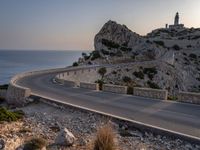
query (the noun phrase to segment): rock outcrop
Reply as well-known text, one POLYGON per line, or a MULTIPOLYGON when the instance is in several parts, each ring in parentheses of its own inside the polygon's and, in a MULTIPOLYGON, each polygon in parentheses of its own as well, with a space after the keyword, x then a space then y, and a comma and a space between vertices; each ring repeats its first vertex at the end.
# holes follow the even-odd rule
POLYGON ((134 86, 140 86, 145 87, 167 89, 171 95, 175 95, 179 91, 200 92, 200 29, 188 28, 184 28, 174 29, 166 28, 157 29, 153 31, 145 36, 141 36, 137 33, 133 32, 124 25, 120 25, 113 21, 108 21, 97 34, 94 39, 94 44, 95 50, 88 56, 84 56, 82 64, 100 64, 105 63, 112 64, 125 63, 129 64, 127 68, 123 67, 117 69, 110 73, 105 76, 105 81, 108 83, 123 85, 134 86), (131 82, 127 83, 123 81, 124 76, 130 78, 131 82), (155 69, 157 71, 150 72, 155 69))

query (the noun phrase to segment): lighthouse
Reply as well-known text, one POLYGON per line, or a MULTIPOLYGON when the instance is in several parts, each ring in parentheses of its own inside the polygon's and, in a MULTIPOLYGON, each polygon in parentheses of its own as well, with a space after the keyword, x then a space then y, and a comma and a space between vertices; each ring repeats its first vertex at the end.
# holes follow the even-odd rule
POLYGON ((174 25, 179 25, 179 13, 177 12, 174 19, 174 25))
POLYGON ((180 24, 179 21, 179 17, 180 19, 179 14, 178 12, 175 14, 174 23, 175 24, 169 25, 169 29, 183 29, 184 28, 184 24, 180 24))

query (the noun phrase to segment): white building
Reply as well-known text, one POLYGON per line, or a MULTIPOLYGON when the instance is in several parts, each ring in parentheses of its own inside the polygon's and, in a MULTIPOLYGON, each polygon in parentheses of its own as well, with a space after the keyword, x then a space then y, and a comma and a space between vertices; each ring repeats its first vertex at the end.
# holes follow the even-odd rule
MULTIPOLYGON (((179 24, 179 13, 177 12, 174 19, 174 24, 173 25, 169 25, 169 28, 172 29, 179 29, 184 28, 184 24, 179 24)), ((166 25, 166 27, 167 27, 167 26, 166 25)))

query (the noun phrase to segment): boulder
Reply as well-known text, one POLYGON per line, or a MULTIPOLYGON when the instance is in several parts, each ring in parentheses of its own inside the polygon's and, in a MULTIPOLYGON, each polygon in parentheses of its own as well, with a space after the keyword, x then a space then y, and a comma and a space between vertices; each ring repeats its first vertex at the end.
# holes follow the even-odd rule
POLYGON ((66 146, 72 146, 75 140, 75 137, 68 129, 64 128, 65 129, 61 129, 61 130, 58 134, 58 135, 55 140, 55 144, 57 145, 66 146))

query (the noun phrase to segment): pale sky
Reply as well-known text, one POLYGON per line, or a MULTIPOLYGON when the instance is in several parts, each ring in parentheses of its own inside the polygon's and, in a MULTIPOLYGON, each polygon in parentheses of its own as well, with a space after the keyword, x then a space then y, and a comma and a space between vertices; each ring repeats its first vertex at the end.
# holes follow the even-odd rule
POLYGON ((114 20, 121 24, 124 24, 133 31, 143 35, 156 28, 164 27, 166 23, 172 24, 176 12, 180 12, 180 22, 185 24, 188 27, 200 27, 200 0, 0 0, 0 49, 47 50, 93 50, 93 41, 95 34, 99 31, 103 24, 109 20, 114 20))

